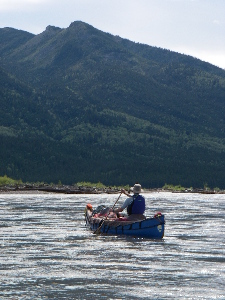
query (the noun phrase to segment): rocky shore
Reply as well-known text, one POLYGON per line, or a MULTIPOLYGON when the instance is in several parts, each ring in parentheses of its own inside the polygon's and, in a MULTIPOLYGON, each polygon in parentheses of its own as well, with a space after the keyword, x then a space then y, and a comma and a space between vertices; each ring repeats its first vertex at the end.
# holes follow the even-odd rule
MULTIPOLYGON (((52 185, 46 184, 21 184, 19 185, 10 185, 0 186, 0 193, 52 193, 75 194, 104 194, 102 193, 111 194, 115 194, 120 192, 120 188, 116 188, 108 187, 102 188, 83 186, 71 185, 73 186, 67 185, 52 185)), ((217 191, 208 189, 207 190, 201 189, 188 189, 182 190, 162 189, 144 189, 143 193, 148 192, 161 192, 184 193, 190 193, 213 194, 225 194, 225 190, 221 190, 217 191)))
POLYGON ((57 185, 39 184, 41 185, 33 184, 23 184, 21 185, 10 185, 0 186, 0 193, 53 193, 74 194, 100 194, 105 193, 112 194, 120 192, 120 190, 115 188, 104 188, 100 189, 96 187, 77 186, 63 185, 57 185))

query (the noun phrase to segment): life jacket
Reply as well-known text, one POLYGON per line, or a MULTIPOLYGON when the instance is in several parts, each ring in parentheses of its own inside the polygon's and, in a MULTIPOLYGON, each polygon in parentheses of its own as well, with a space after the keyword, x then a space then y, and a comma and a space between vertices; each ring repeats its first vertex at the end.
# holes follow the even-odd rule
POLYGON ((145 211, 145 198, 143 196, 139 195, 133 195, 133 201, 128 205, 127 209, 127 213, 128 215, 135 214, 143 214, 145 211))

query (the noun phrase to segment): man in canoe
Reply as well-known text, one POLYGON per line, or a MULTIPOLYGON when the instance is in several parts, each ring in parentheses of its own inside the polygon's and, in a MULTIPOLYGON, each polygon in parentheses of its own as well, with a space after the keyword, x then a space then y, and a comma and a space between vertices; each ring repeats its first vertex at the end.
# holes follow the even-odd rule
MULTIPOLYGON (((130 189, 133 191, 133 195, 128 194, 124 189, 121 189, 121 194, 123 193, 128 197, 124 202, 122 206, 116 209, 112 209, 108 207, 100 206, 92 213, 94 217, 107 217, 107 219, 114 219, 119 217, 121 221, 124 220, 129 220, 134 221, 139 220, 143 220, 147 217, 144 216, 145 208, 145 198, 141 195, 140 194, 142 190, 140 185, 141 184, 137 183, 130 189), (129 216, 125 216, 121 217, 120 214, 126 207, 127 209, 127 215, 129 216)), ((118 201, 120 197, 116 200, 118 201)))
POLYGON ((133 191, 133 195, 128 194, 124 189, 121 189, 121 193, 123 193, 129 197, 124 201, 124 202, 122 206, 118 208, 113 210, 114 213, 118 214, 124 210, 126 207, 127 209, 128 219, 130 220, 139 219, 137 220, 144 219, 145 219, 145 216, 143 215, 145 211, 145 198, 141 195, 140 194, 142 190, 141 185, 138 183, 136 183, 131 190, 133 191))

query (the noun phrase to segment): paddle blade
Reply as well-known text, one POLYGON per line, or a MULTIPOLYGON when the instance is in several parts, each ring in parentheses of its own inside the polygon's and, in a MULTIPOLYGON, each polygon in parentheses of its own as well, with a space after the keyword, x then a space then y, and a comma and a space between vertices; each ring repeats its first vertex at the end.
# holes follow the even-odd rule
POLYGON ((101 232, 101 228, 104 222, 104 220, 101 220, 99 224, 99 227, 92 233, 97 234, 99 234, 101 232))

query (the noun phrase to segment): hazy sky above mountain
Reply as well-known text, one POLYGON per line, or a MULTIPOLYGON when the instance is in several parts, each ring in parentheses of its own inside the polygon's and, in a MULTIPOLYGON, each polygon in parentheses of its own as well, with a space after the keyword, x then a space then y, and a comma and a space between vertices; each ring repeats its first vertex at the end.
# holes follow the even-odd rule
POLYGON ((0 28, 6 27, 10 27, 23 30, 37 34, 43 32, 48 25, 64 28, 68 27, 73 21, 79 20, 87 23, 103 31, 137 42, 172 50, 181 53, 187 54, 209 62, 222 68, 225 68, 225 0, 62 0, 0 0, 0 28))

